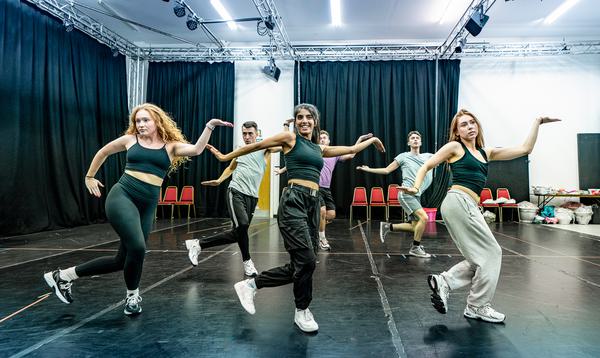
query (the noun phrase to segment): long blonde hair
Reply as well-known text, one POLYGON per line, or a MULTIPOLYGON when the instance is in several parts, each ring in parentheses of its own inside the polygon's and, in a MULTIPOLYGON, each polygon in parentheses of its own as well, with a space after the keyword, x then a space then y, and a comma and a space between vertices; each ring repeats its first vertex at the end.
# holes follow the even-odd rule
POLYGON ((450 125, 449 136, 448 142, 456 141, 461 142, 460 136, 458 134, 458 119, 464 115, 467 115, 474 119, 478 127, 478 133, 476 139, 476 148, 483 148, 484 146, 483 130, 480 122, 474 114, 465 109, 460 109, 455 115, 452 120, 450 125))
MULTIPOLYGON (((129 126, 125 132, 125 134, 137 135, 136 123, 135 121, 137 113, 141 110, 147 110, 157 127, 158 136, 166 143, 175 142, 189 143, 178 127, 176 123, 163 109, 152 103, 144 103, 135 107, 132 111, 129 117, 129 126)), ((175 156, 172 160, 169 169, 169 174, 176 171, 180 165, 191 159, 186 156, 175 156)))

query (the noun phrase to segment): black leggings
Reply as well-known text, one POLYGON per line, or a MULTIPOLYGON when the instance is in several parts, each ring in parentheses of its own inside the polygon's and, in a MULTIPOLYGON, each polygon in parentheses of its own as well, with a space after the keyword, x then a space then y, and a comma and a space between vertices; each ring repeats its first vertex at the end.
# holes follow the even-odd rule
POLYGON ((127 174, 123 174, 119 181, 111 189, 106 199, 105 208, 107 217, 112 226, 119 236, 121 241, 116 257, 100 257, 75 267, 76 274, 80 277, 110 273, 123 270, 127 289, 133 290, 139 287, 146 248, 146 244, 152 225, 158 200, 160 187, 145 183, 127 174))

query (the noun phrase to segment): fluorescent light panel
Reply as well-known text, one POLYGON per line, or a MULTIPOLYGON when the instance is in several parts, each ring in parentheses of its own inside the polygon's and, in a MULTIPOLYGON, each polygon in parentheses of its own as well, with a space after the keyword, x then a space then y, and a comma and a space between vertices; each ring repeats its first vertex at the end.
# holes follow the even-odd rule
MULTIPOLYGON (((219 14, 223 20, 231 20, 233 19, 229 13, 223 5, 219 0, 210 0, 211 4, 219 14)), ((237 29, 237 25, 236 23, 232 21, 228 21, 227 23, 228 27, 232 30, 236 30, 237 29)))
POLYGON ((338 27, 342 25, 341 16, 341 0, 330 0, 331 16, 331 24, 336 27, 338 27))
POLYGON ((545 18, 544 23, 544 24, 549 25, 551 24, 576 4, 579 0, 566 0, 559 6, 549 15, 545 18))

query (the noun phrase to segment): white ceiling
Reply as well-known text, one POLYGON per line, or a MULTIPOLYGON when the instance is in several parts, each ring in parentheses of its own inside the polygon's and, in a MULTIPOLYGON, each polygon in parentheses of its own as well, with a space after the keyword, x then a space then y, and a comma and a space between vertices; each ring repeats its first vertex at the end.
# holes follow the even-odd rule
MULTIPOLYGON (((343 43, 366 44, 389 43, 426 43, 441 44, 472 0, 342 0, 342 27, 331 26, 329 0, 274 0, 292 44, 338 44, 343 43), (451 1, 447 22, 439 24, 440 17, 448 1, 451 1)), ((497 0, 488 13, 490 19, 476 40, 497 42, 520 41, 593 40, 600 40, 600 0, 581 0, 564 15, 551 25, 543 25, 542 20, 564 1, 562 0, 497 0)), ((174 1, 166 2, 162 0, 74 0, 75 3, 107 12, 98 2, 107 3, 118 15, 182 38, 193 43, 207 43, 210 47, 210 42, 200 29, 189 31, 185 25, 186 18, 177 18, 173 12, 174 1)), ((141 28, 134 29, 119 20, 82 7, 77 8, 84 13, 135 44, 156 46, 173 45, 182 46, 184 42, 141 28)), ((238 30, 230 30, 226 24, 206 25, 223 43, 235 45, 268 44, 268 38, 257 35, 255 22, 240 23, 238 30)), ((258 17, 258 11, 251 0, 220 0, 234 18, 258 17)), ((187 4, 204 20, 220 19, 209 0, 186 0, 187 4)))

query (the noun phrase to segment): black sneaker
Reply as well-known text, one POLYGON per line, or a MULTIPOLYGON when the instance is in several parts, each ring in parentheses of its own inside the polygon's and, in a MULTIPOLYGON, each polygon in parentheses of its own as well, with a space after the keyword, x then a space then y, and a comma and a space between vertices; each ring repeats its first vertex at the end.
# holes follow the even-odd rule
POLYGON ((73 302, 71 291, 72 282, 60 279, 60 270, 58 269, 51 272, 45 273, 44 278, 48 285, 53 288, 56 295, 63 303, 69 304, 73 302))
POLYGON ((138 295, 131 295, 126 298, 125 303, 124 313, 127 315, 136 315, 141 313, 142 312, 142 308, 140 304, 139 304, 142 300, 142 298, 138 295))

